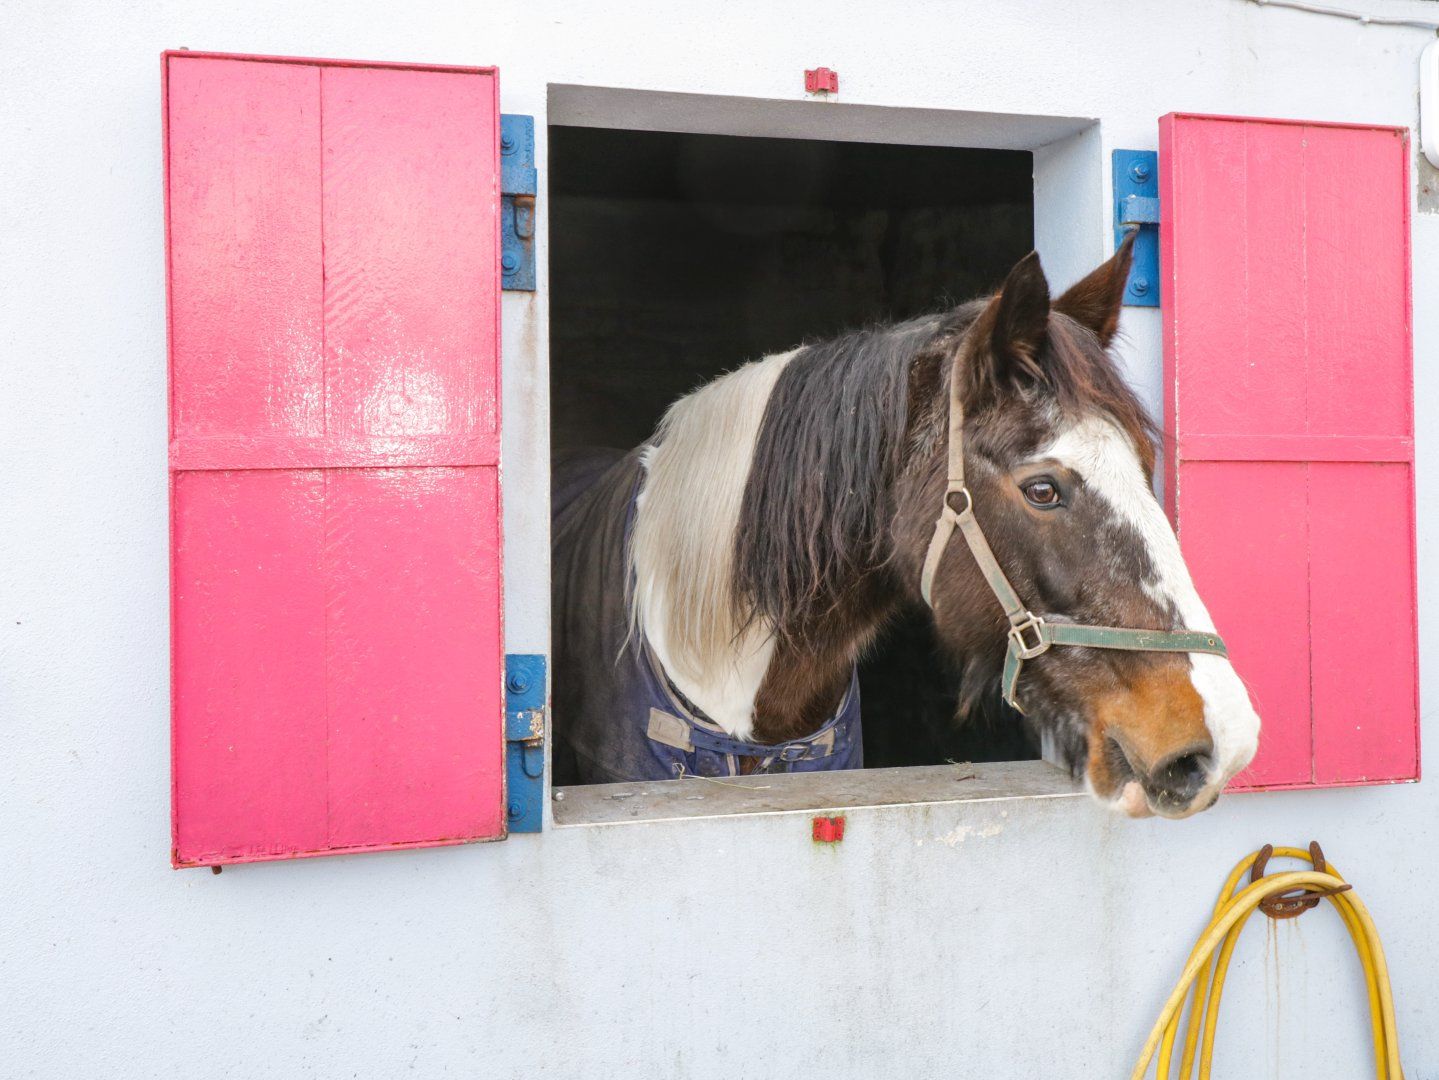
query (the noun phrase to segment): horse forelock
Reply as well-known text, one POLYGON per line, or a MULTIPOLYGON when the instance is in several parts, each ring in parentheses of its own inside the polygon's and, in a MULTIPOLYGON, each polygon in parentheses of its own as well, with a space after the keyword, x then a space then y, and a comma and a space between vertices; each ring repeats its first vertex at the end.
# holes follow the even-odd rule
POLYGON ((1093 333, 1066 315, 1056 312, 1051 314, 1046 354, 1043 363, 1047 384, 1054 394, 1059 409, 1070 422, 1098 415, 1113 422, 1127 435, 1134 447, 1146 476, 1152 476, 1155 466, 1158 431, 1154 422, 1116 365, 1111 351, 1100 344, 1093 333))

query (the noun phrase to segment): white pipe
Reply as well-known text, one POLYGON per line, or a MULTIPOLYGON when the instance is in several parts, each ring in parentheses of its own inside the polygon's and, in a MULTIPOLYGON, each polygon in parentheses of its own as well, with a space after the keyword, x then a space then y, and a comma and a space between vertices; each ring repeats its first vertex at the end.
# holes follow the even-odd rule
POLYGON ((1424 156, 1432 166, 1439 169, 1439 38, 1425 47, 1420 57, 1419 76, 1420 121, 1419 126, 1420 147, 1424 156))
POLYGON ((1305 0, 1248 0, 1260 6, 1281 7, 1316 14, 1348 18, 1366 24, 1410 27, 1439 32, 1439 21, 1405 17, 1368 14, 1352 10, 1305 2, 1305 0))

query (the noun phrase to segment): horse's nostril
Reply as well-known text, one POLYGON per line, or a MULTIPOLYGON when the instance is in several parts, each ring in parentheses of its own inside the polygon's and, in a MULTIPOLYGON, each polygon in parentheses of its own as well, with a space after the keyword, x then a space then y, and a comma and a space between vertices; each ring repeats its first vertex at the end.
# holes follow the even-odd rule
POLYGON ((1187 804, 1202 790, 1207 781, 1212 761, 1207 749, 1182 752, 1160 762, 1149 773, 1145 785, 1155 797, 1180 804, 1187 804))

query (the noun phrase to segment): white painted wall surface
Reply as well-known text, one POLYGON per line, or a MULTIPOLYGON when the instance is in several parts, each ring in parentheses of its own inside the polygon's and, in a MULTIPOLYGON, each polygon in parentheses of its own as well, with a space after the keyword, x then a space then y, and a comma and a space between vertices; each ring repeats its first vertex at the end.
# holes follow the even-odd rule
MULTIPOLYGON (((845 103, 1100 117, 1102 148, 1155 146, 1157 116, 1172 109, 1412 125, 1421 31, 1372 27, 1225 0, 832 1, 584 4, 417 2, 0 2, 0 793, 0 1075, 64 1078, 235 1077, 1107 1077, 1125 1075, 1231 861, 1264 841, 1321 840, 1372 908, 1388 945, 1410 1078, 1439 1075, 1439 932, 1439 790, 1434 785, 1227 797, 1214 811, 1184 823, 1116 821, 1081 799, 856 811, 838 848, 812 846, 807 815, 559 830, 491 845, 182 872, 169 870, 164 288, 158 52, 168 47, 501 66, 504 109, 544 118, 548 82, 794 99, 806 65, 838 69, 845 103)), ((1359 975, 1332 915, 1251 930, 1226 996, 1220 1056, 1225 1076, 1363 1076, 1368 1046, 1359 975)), ((504 298, 509 648, 540 651, 546 642, 544 294, 504 298)), ((1438 396, 1439 217, 1417 215, 1414 230, 1422 644, 1439 632, 1438 396)), ((1128 365, 1153 399, 1160 378, 1158 313, 1127 310, 1128 365)), ((1415 0, 1351 0, 1377 11, 1439 14, 1415 0)), ((1424 651, 1424 688, 1439 686, 1432 649, 1424 651)))

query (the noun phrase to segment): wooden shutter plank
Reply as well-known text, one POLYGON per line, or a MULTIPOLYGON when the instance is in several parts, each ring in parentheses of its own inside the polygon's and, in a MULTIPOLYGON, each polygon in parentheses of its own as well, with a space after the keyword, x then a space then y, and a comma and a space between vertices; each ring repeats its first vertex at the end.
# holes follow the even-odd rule
POLYGON ((1418 737, 1415 674, 1416 669, 1415 604, 1411 540, 1413 533, 1409 499, 1413 486, 1409 464, 1317 463, 1310 466, 1313 531, 1311 570, 1315 777, 1319 783, 1352 783, 1416 778, 1418 771, 1418 737))
POLYGON ((1269 245, 1242 224, 1258 216, 1282 230, 1297 230, 1294 200, 1282 177, 1296 169, 1295 148, 1286 140, 1260 154, 1241 133, 1219 127, 1192 127, 1176 134, 1184 145, 1165 156, 1181 153, 1207 163, 1207 167, 1185 175, 1195 185, 1185 206, 1189 233, 1207 238, 1203 248, 1181 253, 1186 265, 1175 273, 1181 283, 1193 276, 1204 280, 1204 289, 1188 289, 1183 299, 1187 325, 1203 328, 1186 343, 1185 433, 1264 435, 1304 432, 1303 403, 1294 388, 1303 376, 1302 315, 1293 311, 1291 299, 1269 285, 1297 273, 1302 257, 1293 245, 1269 245), (1251 177, 1279 174, 1277 184, 1255 184, 1251 177))
POLYGON ((1168 281, 1164 304, 1168 442, 1166 494, 1187 559, 1241 675, 1251 687, 1264 724, 1259 755, 1240 783, 1266 787, 1414 779, 1418 771, 1414 587, 1412 378, 1408 277, 1407 133, 1400 129, 1176 115, 1161 119, 1161 253, 1168 281))
POLYGON ((194 864, 467 841, 504 836, 501 596, 498 455, 498 113, 493 71, 170 54, 167 58, 167 168, 171 293, 175 862, 194 864))
POLYGON ((401 437, 493 432, 496 414, 493 334, 499 293, 493 258, 497 227, 478 237, 476 223, 489 223, 498 199, 495 176, 475 167, 476 160, 496 153, 498 130, 476 121, 497 114, 493 81, 456 74, 336 68, 324 72, 327 389, 328 430, 338 434, 401 437))
POLYGON ((1390 129, 1311 129, 1306 152, 1306 248, 1313 253, 1304 281, 1309 326, 1306 395, 1311 431, 1331 435, 1411 435, 1413 397, 1409 363, 1410 321, 1408 306, 1408 160, 1403 133, 1390 129))
MULTIPOLYGON (((172 474, 173 737, 174 846, 189 862, 260 856, 326 845, 322 546, 323 477, 309 472, 172 474)), ((167 131, 172 436, 311 436, 321 434, 322 289, 318 71, 311 67, 173 58, 168 62, 167 131)))
POLYGON ((1314 533, 1310 580, 1313 615, 1313 676, 1316 782, 1349 783, 1412 778, 1418 775, 1417 719, 1416 694, 1415 598, 1413 576, 1412 378, 1409 366, 1410 328, 1407 270, 1409 235, 1406 139, 1398 131, 1338 128, 1308 142, 1307 244, 1342 256, 1335 266, 1317 262, 1305 279, 1311 323, 1307 395, 1311 430, 1358 437, 1404 439, 1381 463, 1335 461, 1310 465, 1310 508, 1314 533), (1362 218, 1356 216, 1356 190, 1362 191, 1362 218))
POLYGON ((320 569, 324 522, 323 474, 318 471, 176 473, 173 478, 173 692, 175 718, 172 743, 176 851, 188 862, 224 861, 239 855, 257 858, 326 847, 326 780, 324 582, 320 569))
POLYGON ((1244 680, 1262 720, 1261 752, 1245 775, 1246 783, 1273 785, 1303 784, 1311 780, 1312 741, 1309 714, 1309 612, 1306 571, 1309 544, 1304 463, 1228 461, 1188 463, 1183 475, 1185 506, 1222 509, 1218 512, 1188 514, 1184 519, 1184 552, 1196 586, 1228 646, 1233 664, 1244 680), (1246 567, 1262 567, 1264 572, 1251 574, 1235 570, 1246 567))
POLYGON ((171 57, 167 84, 172 436, 313 436, 323 434, 321 386, 323 281, 320 188, 318 68, 308 66, 171 57))
POLYGON ((499 595, 496 473, 493 469, 430 469, 416 470, 342 470, 331 475, 327 509, 327 537, 330 806, 330 844, 336 848, 495 833, 501 827, 500 768, 494 713, 481 706, 495 701, 501 679, 495 652, 499 595))
MULTIPOLYGON (((495 469, 474 467, 354 471, 333 477, 329 510, 332 844, 343 846, 500 831, 501 750, 493 724, 501 714, 497 574, 499 547, 495 469)), ((417 440, 468 437, 495 431, 496 229, 477 237, 475 225, 496 220, 497 178, 474 164, 495 153, 497 130, 478 119, 497 115, 493 80, 442 72, 330 68, 323 71, 326 264, 326 412, 332 433, 412 447, 417 440)))

